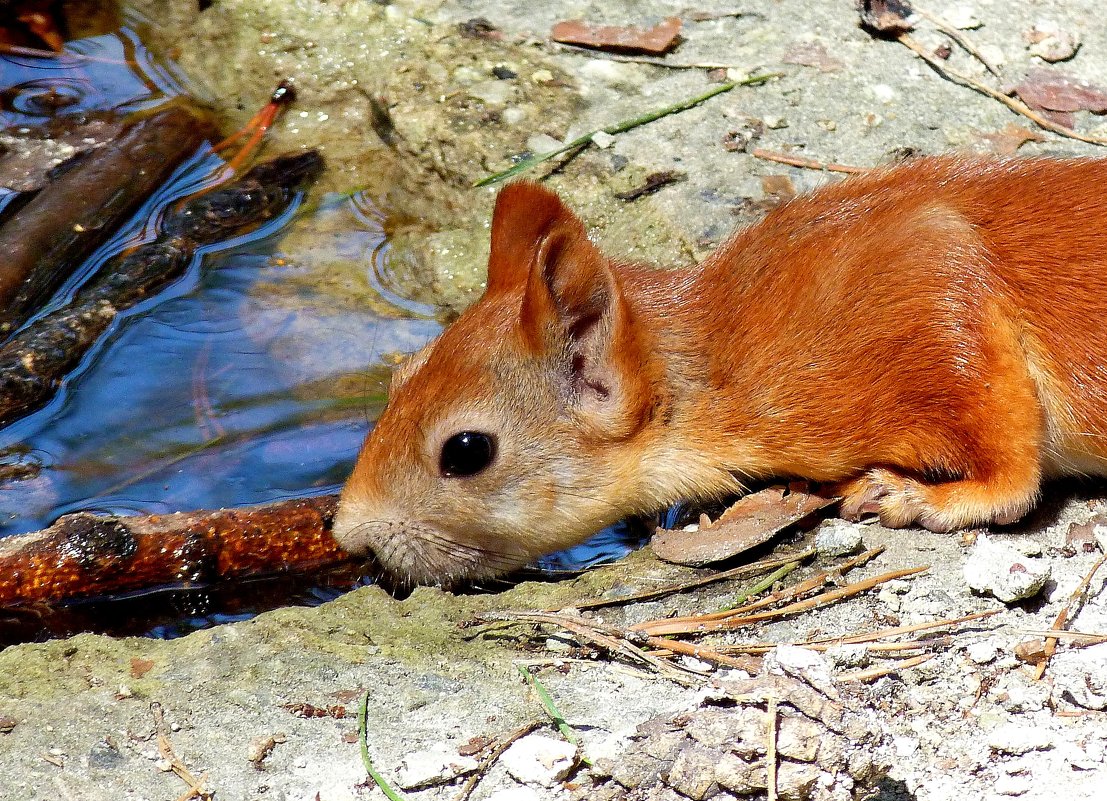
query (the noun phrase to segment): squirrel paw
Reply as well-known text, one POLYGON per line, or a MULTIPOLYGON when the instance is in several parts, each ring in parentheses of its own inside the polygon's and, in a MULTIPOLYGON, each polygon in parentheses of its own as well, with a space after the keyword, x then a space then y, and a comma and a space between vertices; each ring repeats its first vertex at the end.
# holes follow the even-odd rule
POLYGON ((1033 504, 1038 486, 1031 486, 1014 498, 998 498, 994 489, 985 483, 966 480, 929 484, 898 474, 891 470, 880 468, 871 470, 856 478, 837 485, 835 494, 841 495, 840 514, 847 519, 855 520, 867 514, 878 514, 882 525, 892 528, 901 528, 916 524, 935 532, 944 533, 955 529, 990 523, 1005 525, 1019 520, 1033 504))

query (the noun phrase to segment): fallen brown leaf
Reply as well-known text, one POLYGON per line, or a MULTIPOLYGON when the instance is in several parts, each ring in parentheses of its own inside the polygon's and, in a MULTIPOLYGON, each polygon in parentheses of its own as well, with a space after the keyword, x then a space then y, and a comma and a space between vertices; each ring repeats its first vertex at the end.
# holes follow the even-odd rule
POLYGON ((1085 80, 1048 68, 1040 67, 1029 70, 1023 81, 1010 88, 1012 92, 1029 105, 1050 111, 1065 112, 1073 112, 1085 110, 1095 113, 1107 113, 1107 92, 1085 80))
POLYGON ((791 178, 786 175, 768 175, 760 177, 762 188, 766 195, 777 197, 786 200, 795 197, 797 193, 791 178))
POLYGON ((674 563, 688 565, 702 565, 727 559, 765 542, 787 527, 821 509, 834 504, 835 500, 800 492, 789 492, 783 487, 772 487, 744 497, 732 506, 714 523, 701 526, 698 531, 659 529, 651 539, 651 547, 658 558, 674 563))
POLYGON ((551 31, 551 37, 554 41, 611 52, 638 53, 661 55, 671 50, 678 42, 682 24, 678 17, 669 17, 654 27, 647 29, 628 26, 602 26, 592 25, 581 20, 562 21, 555 24, 551 31))
POLYGON ((1000 155, 1012 155, 1024 144, 1029 141, 1040 142, 1046 141, 1046 137, 1041 133, 1013 123, 1009 123, 1000 131, 985 133, 978 132, 979 138, 988 144, 989 149, 993 152, 1000 155))
POLYGON ((785 63, 818 68, 820 72, 830 72, 840 70, 844 66, 842 62, 832 57, 820 42, 803 42, 795 44, 787 50, 781 61, 785 63))
POLYGON ((137 657, 131 658, 130 671, 132 678, 141 678, 147 674, 155 665, 154 661, 149 659, 137 657))

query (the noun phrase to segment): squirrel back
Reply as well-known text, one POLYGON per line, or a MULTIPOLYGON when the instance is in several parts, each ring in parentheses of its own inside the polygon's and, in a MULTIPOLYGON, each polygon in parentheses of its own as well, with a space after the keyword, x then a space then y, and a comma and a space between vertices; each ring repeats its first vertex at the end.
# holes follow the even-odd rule
POLYGON ((368 438, 344 493, 334 533, 351 552, 370 553, 401 581, 442 583, 502 573, 583 540, 607 523, 681 500, 732 495, 749 479, 783 475, 830 483, 848 517, 875 511, 887 526, 919 524, 938 530, 1017 520, 1036 502, 1043 477, 1067 473, 1103 473, 1107 464, 1107 208, 1099 189, 1107 186, 1107 160, 995 160, 942 156, 872 171, 791 201, 733 237, 692 270, 658 270, 609 262, 590 242, 582 222, 548 189, 524 181, 501 190, 494 214, 487 291, 448 329, 395 373, 387 408, 368 438))

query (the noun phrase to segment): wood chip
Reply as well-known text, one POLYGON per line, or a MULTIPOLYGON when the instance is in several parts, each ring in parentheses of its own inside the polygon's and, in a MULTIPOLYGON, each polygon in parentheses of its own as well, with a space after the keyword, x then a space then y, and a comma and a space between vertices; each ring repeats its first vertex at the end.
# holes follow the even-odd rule
POLYGON ((554 41, 612 52, 661 55, 670 51, 678 43, 682 24, 678 17, 671 17, 648 29, 626 26, 602 26, 592 25, 581 20, 561 21, 554 25, 551 31, 551 37, 554 41))
POLYGON ((771 487, 743 498, 733 505, 714 523, 697 531, 658 529, 651 541, 651 547, 658 558, 678 564, 699 566, 729 558, 766 542, 786 527, 796 523, 815 512, 833 504, 835 500, 796 491, 790 492, 783 487, 771 487))

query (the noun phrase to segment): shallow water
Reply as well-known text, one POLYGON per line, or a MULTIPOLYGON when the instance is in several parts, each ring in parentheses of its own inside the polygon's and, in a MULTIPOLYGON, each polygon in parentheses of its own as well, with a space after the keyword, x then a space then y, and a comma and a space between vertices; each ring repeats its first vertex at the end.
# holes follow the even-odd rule
MULTIPOLYGON (((37 477, 0 483, 0 536, 42 528, 62 514, 82 510, 140 514, 254 504, 277 499, 336 491, 349 471, 364 436, 381 408, 388 369, 396 353, 415 350, 439 331, 435 308, 412 302, 393 279, 383 214, 367 196, 309 198, 252 235, 202 250, 185 277, 167 291, 122 315, 48 407, 0 432, 0 448, 10 449, 8 460, 41 466, 37 477), (358 282, 357 301, 347 298, 332 277, 338 263, 358 282)), ((151 108, 184 91, 184 82, 170 67, 155 62, 130 30, 69 44, 72 55, 53 60, 0 56, 1 125, 40 124, 46 116, 35 99, 51 88, 73 100, 60 113, 151 108)), ((303 582, 287 579, 246 587, 191 590, 156 600, 111 604, 111 611, 79 609, 67 622, 42 626, 59 634, 88 627, 168 636, 291 601, 315 603, 348 588, 359 579, 348 572, 303 582)), ((91 259, 60 294, 64 297, 113 253, 133 240, 165 204, 207 182, 218 158, 201 151, 146 206, 131 225, 91 259)), ((640 535, 625 529, 612 529, 592 543, 542 560, 544 570, 573 570, 624 554, 640 535)))

